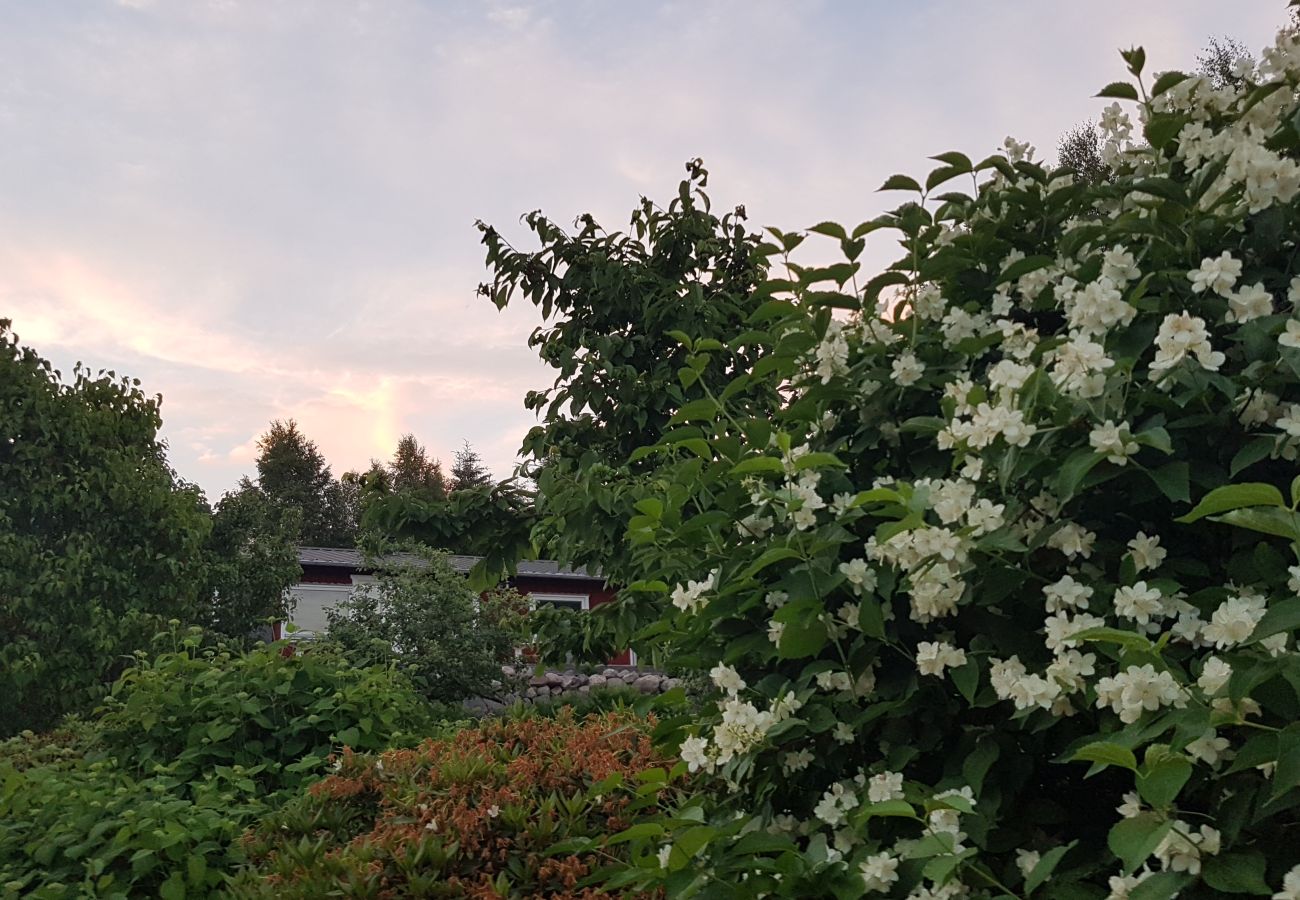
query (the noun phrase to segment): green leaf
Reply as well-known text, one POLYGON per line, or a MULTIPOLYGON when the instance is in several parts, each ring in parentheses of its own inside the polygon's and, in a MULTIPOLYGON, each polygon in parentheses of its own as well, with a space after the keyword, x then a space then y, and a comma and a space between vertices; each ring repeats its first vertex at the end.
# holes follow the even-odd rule
POLYGON ((1206 857, 1202 862, 1202 879, 1210 888, 1223 893, 1270 895, 1272 891, 1265 879, 1267 861, 1264 855, 1258 852, 1230 852, 1206 857))
POLYGON ((843 226, 833 222, 825 221, 811 227, 808 231, 843 241, 848 240, 848 235, 843 226))
POLYGON ((1084 630, 1073 635, 1071 639, 1089 642, 1114 643, 1129 649, 1151 653, 1155 649, 1151 641, 1143 635, 1119 629, 1107 627, 1097 627, 1084 630))
POLYGON ((1290 597, 1270 605, 1250 637, 1250 644, 1283 632, 1289 633, 1300 629, 1300 597, 1290 597))
POLYGON ((862 809, 862 818, 885 817, 917 818, 916 810, 911 804, 903 800, 890 800, 867 804, 862 809))
POLYGON ((1173 823, 1152 812, 1143 812, 1136 816, 1123 819, 1112 827, 1108 835, 1108 846, 1112 852, 1122 862, 1122 869, 1125 874, 1132 872, 1150 857, 1156 848, 1172 828, 1173 823))
POLYGON ((1163 809, 1172 805, 1193 772, 1191 762, 1180 756, 1167 755, 1144 767, 1139 773, 1136 780, 1139 795, 1151 806, 1158 809, 1163 809))
POLYGON ((609 837, 605 842, 606 846, 624 843, 640 839, 659 837, 665 832, 662 824, 650 822, 642 822, 634 825, 609 837))
POLYGON ((1055 869, 1065 855, 1078 842, 1072 842, 1066 845, 1055 847, 1043 854, 1039 860, 1030 871, 1026 877, 1024 888, 1025 894, 1030 894, 1049 879, 1055 869))
POLYGON ((1137 760, 1132 750, 1114 743, 1102 741, 1088 744, 1078 750, 1071 759, 1075 761, 1086 761, 1119 766, 1133 771, 1137 771, 1137 760))
POLYGON ((1242 483, 1219 487, 1210 492, 1187 514, 1174 520, 1180 523, 1189 524, 1207 516, 1247 507, 1264 506, 1285 507, 1282 495, 1274 485, 1263 483, 1242 483))
POLYGON ((794 466, 796 470, 833 467, 840 468, 847 468, 846 464, 833 454, 825 452, 813 452, 804 454, 796 459, 794 466))
POLYGON ((1156 148, 1163 148, 1170 142, 1175 139, 1184 126, 1191 120, 1186 114, 1163 113, 1156 113, 1150 117, 1144 128, 1144 135, 1152 146, 1156 148))
POLYGON ((1085 449, 1079 449, 1072 453, 1061 465, 1056 477, 1055 493, 1062 505, 1074 496, 1080 484, 1089 472, 1105 458, 1101 454, 1085 449))
POLYGON ((1170 872, 1158 872, 1145 878, 1137 887, 1130 890, 1127 895, 1128 900, 1174 900, 1191 879, 1191 876, 1185 873, 1170 872))
POLYGON ((1169 71, 1161 74, 1154 83, 1152 88, 1151 95, 1153 98, 1159 96, 1182 81, 1186 80, 1189 76, 1184 73, 1176 71, 1169 71))
POLYGON ((951 151, 929 157, 934 160, 945 163, 950 166, 959 169, 964 173, 973 172, 973 164, 970 158, 961 152, 951 151))
POLYGON ((1291 510, 1267 508, 1248 508, 1234 510, 1211 518, 1214 521, 1258 532, 1286 538, 1292 541, 1300 541, 1300 519, 1291 510))
POLYGON ((961 175, 969 173, 970 169, 964 169, 953 166, 942 166, 932 171, 927 178, 926 183, 926 192, 932 191, 936 187, 943 183, 961 175))
POLYGON ((1293 723, 1278 733, 1278 752, 1277 763, 1272 782, 1273 788, 1270 799, 1277 799, 1300 784, 1300 723, 1293 723))
POLYGON ((670 423, 697 421, 712 421, 718 412, 717 402, 711 398, 705 397, 685 403, 670 420, 670 423))
POLYGON ((979 680, 979 668, 977 658, 972 655, 964 665, 950 670, 949 674, 955 686, 968 703, 974 703, 979 680))
POLYGON ((765 551, 758 559, 745 569, 741 577, 742 581, 751 578, 770 565, 783 560, 800 558, 800 552, 788 547, 774 547, 765 551))
POLYGON ((1019 278, 1024 275, 1052 265, 1054 261, 1053 257, 1042 255, 1032 255, 1014 262, 1001 273, 995 283, 999 285, 1019 278))
POLYGON ((1165 496, 1169 499, 1176 502, 1190 502, 1190 468, 1187 462, 1180 461, 1171 463, 1157 469, 1148 470, 1148 474, 1165 496))
POLYGON ((885 624, 882 605, 873 597, 865 597, 859 605, 859 626, 865 635, 882 641, 885 637, 885 624))
POLYGON ((896 285, 906 285, 909 281, 908 276, 902 272, 894 271, 887 271, 872 278, 863 287, 863 303, 869 308, 876 303, 878 296, 885 287, 896 285))
POLYGON ((1130 73, 1136 77, 1140 76, 1145 64, 1146 57, 1144 49, 1139 46, 1125 51, 1121 51, 1121 55, 1128 67, 1130 73))
POLYGON ((808 620, 793 620, 785 623, 778 646, 780 657, 787 659, 796 659, 814 656, 821 651, 827 642, 827 633, 824 623, 818 618, 808 620))
POLYGON ((359 730, 354 726, 343 729, 338 732, 335 738, 336 743, 340 745, 354 748, 359 744, 361 737, 359 730))
POLYGON ((1274 438, 1261 436, 1253 439, 1240 448, 1231 461, 1229 469, 1230 477, 1234 477, 1245 468, 1269 456, 1276 443, 1274 438))
POLYGON ((1292 481, 1290 490, 1292 505, 1293 508, 1300 507, 1300 474, 1292 481))
POLYGON ((1167 454, 1173 453, 1170 437, 1166 429, 1157 426, 1143 431, 1133 436, 1138 444, 1151 447, 1167 454))
POLYGON ((896 174, 889 177, 878 191, 901 190, 913 191, 917 193, 922 193, 922 189, 919 183, 914 179, 908 176, 899 174, 896 174))
POLYGON ((759 473, 773 473, 780 474, 784 473, 784 466, 781 460, 774 457, 763 456, 748 458, 736 464, 729 472, 733 475, 747 475, 759 473))
POLYGON ((1139 98, 1137 90, 1131 83, 1123 82, 1112 82, 1101 89, 1095 97, 1104 98, 1121 99, 1137 101, 1139 98))

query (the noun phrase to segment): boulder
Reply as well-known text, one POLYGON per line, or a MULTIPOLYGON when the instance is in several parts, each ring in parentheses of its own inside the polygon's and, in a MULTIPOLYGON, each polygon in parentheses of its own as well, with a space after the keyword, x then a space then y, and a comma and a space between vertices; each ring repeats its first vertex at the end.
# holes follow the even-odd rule
POLYGON ((588 685, 593 688, 606 686, 607 678, 604 674, 594 674, 588 677, 588 685))
POLYGON ((530 687, 544 687, 549 685, 548 677, 545 673, 541 675, 533 675, 527 680, 530 687))
POLYGON ((638 677, 632 682, 632 686, 642 693, 647 694, 657 693, 660 689, 661 680, 659 676, 651 674, 645 674, 638 677))

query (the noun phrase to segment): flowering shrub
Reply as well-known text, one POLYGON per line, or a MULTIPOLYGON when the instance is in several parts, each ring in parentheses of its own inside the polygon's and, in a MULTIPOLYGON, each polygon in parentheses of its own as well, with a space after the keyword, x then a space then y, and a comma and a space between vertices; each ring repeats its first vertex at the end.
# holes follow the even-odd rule
MULTIPOLYGON (((666 794, 664 761, 653 752, 645 721, 626 714, 608 714, 579 721, 564 713, 555 719, 539 717, 489 722, 444 740, 431 740, 412 750, 395 750, 373 757, 344 752, 333 774, 312 786, 302 797, 267 818, 245 840, 245 850, 259 868, 238 879, 230 893, 236 897, 411 896, 600 898, 643 894, 610 894, 585 883, 598 880, 622 848, 606 839, 655 814, 666 794)), ((639 827, 662 831, 658 824, 644 821, 639 827)))
MULTIPOLYGON (((1123 54, 1132 78, 1104 88, 1103 156, 1114 177, 1093 185, 1033 161, 1033 149, 1008 138, 1004 152, 980 162, 949 152, 923 181, 896 174, 883 187, 913 196, 893 212, 850 229, 828 221, 809 230, 838 244, 845 260, 829 266, 801 266, 791 256, 808 235, 774 231, 759 249, 772 267, 753 293, 762 302, 722 339, 677 330, 680 398, 658 440, 610 462, 560 448, 571 480, 550 482, 549 509, 577 508, 585 477, 628 509, 625 603, 647 611, 637 642, 710 674, 719 699, 702 721, 682 723, 674 739, 686 764, 718 785, 716 833, 687 845, 676 831, 645 883, 661 880, 673 895, 1124 898, 1215 897, 1237 892, 1300 899, 1300 658, 1292 638, 1300 622, 1300 478, 1300 274, 1295 237, 1300 225, 1300 39, 1286 31, 1235 87, 1169 71, 1150 78, 1141 48, 1123 54), (904 255, 879 276, 859 280, 865 239, 894 231, 904 255), (754 363, 733 369, 741 349, 754 363)), ((617 274, 586 282, 580 266, 525 284, 518 272, 543 271, 551 246, 532 256, 490 247, 497 303, 514 287, 548 312, 621 299, 617 274)), ((611 363, 599 339, 586 338, 586 354, 549 352, 566 385, 592 378, 611 363)), ((569 549, 604 536, 556 511, 538 530, 569 549)), ((692 286, 653 292, 665 309, 692 286)), ((539 231, 548 246, 573 240, 539 231)))

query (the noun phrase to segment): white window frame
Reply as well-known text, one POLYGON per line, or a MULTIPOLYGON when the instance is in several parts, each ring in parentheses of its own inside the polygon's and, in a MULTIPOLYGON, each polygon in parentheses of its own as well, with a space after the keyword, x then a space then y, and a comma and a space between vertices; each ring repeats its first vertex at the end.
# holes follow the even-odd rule
POLYGON ((530 593, 528 595, 531 609, 536 609, 538 602, 569 606, 575 603, 579 604, 580 611, 590 611, 590 594, 572 594, 545 592, 530 593))

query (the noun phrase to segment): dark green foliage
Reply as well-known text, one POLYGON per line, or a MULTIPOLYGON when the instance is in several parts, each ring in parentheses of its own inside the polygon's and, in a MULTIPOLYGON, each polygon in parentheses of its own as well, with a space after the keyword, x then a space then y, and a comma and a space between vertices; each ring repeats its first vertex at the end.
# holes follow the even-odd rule
POLYGON ((193 620, 205 582, 204 547, 211 525, 199 490, 181 483, 167 464, 158 436, 160 399, 146 397, 135 381, 76 368, 67 382, 30 348, 21 347, 5 319, 0 322, 0 735, 49 725, 65 712, 88 706, 123 666, 123 656, 148 645, 150 637, 170 618, 193 620))
POLYGON ((1089 184, 1097 184, 1110 181, 1112 177, 1112 170, 1104 161, 1101 154, 1101 136, 1093 122, 1087 121, 1076 126, 1062 136, 1058 144, 1058 166, 1074 171, 1078 179, 1089 184))
POLYGON ((460 450, 456 452, 452 471, 452 490, 457 491, 487 486, 492 483, 492 475, 483 464, 479 455, 466 440, 460 450))
POLYGON ((365 566, 376 573, 376 581, 329 611, 328 636, 358 665, 392 665, 410 677, 428 699, 449 704, 491 692, 492 682, 500 677, 500 666, 512 656, 514 637, 491 611, 478 608, 478 595, 440 553, 412 543, 401 548, 408 552, 371 557, 365 566))
POLYGON ((115 686, 101 718, 92 722, 70 722, 49 736, 24 735, 0 744, 0 895, 57 898, 207 897, 216 894, 243 859, 239 838, 245 828, 279 804, 284 794, 322 776, 328 756, 345 745, 372 750, 412 745, 421 737, 444 733, 430 709, 401 675, 384 668, 361 669, 324 650, 292 655, 280 644, 244 653, 200 649, 197 632, 185 638, 178 649, 138 663, 115 686))
POLYGON ((287 614, 288 589, 301 575, 295 545, 300 520, 298 509, 278 508, 260 491, 245 480, 239 490, 226 494, 217 505, 206 547, 211 560, 208 577, 210 605, 198 621, 210 630, 230 639, 249 639, 257 629, 270 619, 283 620, 287 614))
MULTIPOLYGON (((525 439, 526 474, 536 479, 538 523, 532 535, 541 553, 570 565, 586 565, 618 579, 625 567, 619 546, 629 506, 628 477, 646 469, 629 458, 637 447, 652 443, 681 409, 693 382, 716 394, 729 390, 734 403, 756 411, 774 408, 778 400, 765 381, 751 392, 748 375, 759 358, 743 340, 716 349, 711 366, 679 337, 690 334, 701 348, 737 338, 737 329, 770 298, 757 288, 767 271, 758 235, 747 229, 743 207, 718 218, 705 194, 707 173, 697 159, 687 164, 688 176, 665 209, 645 198, 633 213, 628 232, 609 232, 585 214, 572 235, 538 212, 524 218, 540 245, 536 250, 515 250, 493 227, 480 223, 492 278, 479 293, 501 308, 513 297, 526 298, 538 308, 545 322, 529 340, 543 361, 558 371, 554 387, 528 393, 524 404, 546 417, 525 439)), ((695 430, 685 422, 679 436, 687 441, 695 430)))
POLYGON ((281 644, 266 645, 243 653, 201 647, 191 635, 177 649, 143 661, 123 674, 105 703, 100 724, 105 747, 145 775, 162 763, 184 783, 223 766, 257 767, 259 790, 268 794, 313 775, 331 752, 344 745, 361 750, 375 750, 412 741, 433 727, 431 711, 404 676, 388 667, 355 664, 327 646, 299 648, 296 652, 281 644))
POLYGON ((307 545, 331 547, 349 547, 355 542, 357 513, 354 489, 334 480, 329 466, 317 446, 300 431, 295 420, 276 420, 258 441, 257 486, 277 508, 296 510, 301 518, 299 542, 307 545))
POLYGON ((394 492, 408 492, 423 499, 444 499, 447 494, 447 484, 439 460, 430 459, 424 446, 420 444, 413 434, 408 433, 401 437, 387 471, 389 489, 394 492))
POLYGON ((535 520, 534 495, 511 480, 458 490, 443 499, 425 497, 409 492, 388 493, 383 479, 368 479, 362 521, 365 543, 381 545, 386 541, 416 541, 427 547, 484 558, 471 573, 470 584, 476 589, 488 589, 512 572, 518 560, 532 555, 531 532, 535 520))

